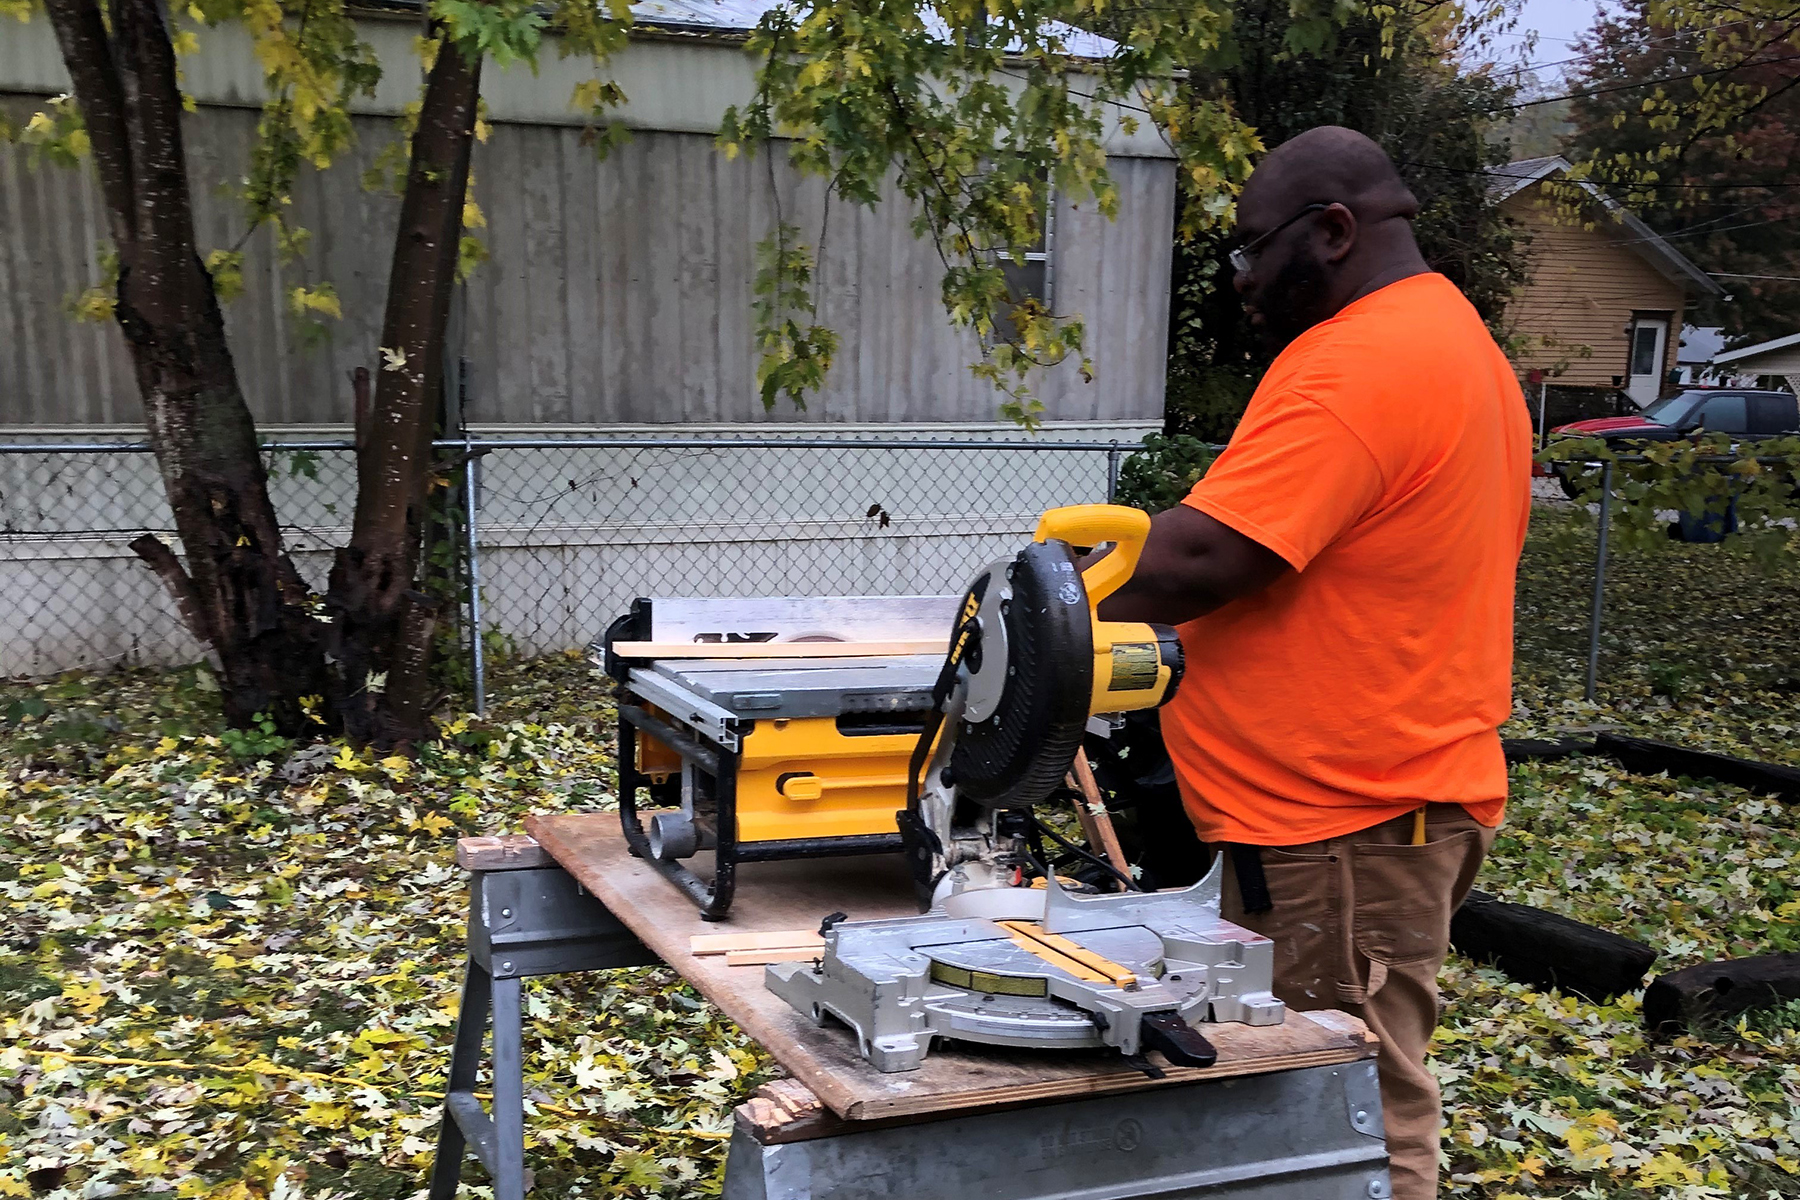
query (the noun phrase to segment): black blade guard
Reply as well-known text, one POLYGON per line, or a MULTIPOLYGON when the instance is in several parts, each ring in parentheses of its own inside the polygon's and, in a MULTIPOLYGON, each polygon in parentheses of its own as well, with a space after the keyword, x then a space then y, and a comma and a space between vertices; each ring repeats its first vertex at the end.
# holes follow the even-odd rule
POLYGON ((1067 544, 1056 541, 1028 545, 1003 569, 996 567, 980 605, 980 640, 967 661, 971 701, 956 731, 949 767, 959 797, 992 808, 1026 807, 1043 801, 1064 779, 1082 742, 1089 711, 1093 668, 1093 629, 1086 593, 1067 544))

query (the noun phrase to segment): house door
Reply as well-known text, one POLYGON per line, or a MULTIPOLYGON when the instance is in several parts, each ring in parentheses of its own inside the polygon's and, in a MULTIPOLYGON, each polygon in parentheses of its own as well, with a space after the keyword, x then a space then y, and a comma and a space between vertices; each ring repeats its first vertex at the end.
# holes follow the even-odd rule
POLYGON ((1669 322, 1668 317, 1640 315, 1635 318, 1630 330, 1629 369, 1625 391, 1640 409, 1660 397, 1663 385, 1669 322))

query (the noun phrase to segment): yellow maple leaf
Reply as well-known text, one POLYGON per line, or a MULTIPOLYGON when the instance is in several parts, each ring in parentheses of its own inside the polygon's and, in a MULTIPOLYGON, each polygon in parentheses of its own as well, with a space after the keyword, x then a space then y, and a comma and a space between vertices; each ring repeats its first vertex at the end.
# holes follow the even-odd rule
POLYGON ((337 1127, 347 1123, 352 1111, 349 1104, 314 1101, 309 1103, 299 1116, 302 1123, 327 1127, 337 1127))

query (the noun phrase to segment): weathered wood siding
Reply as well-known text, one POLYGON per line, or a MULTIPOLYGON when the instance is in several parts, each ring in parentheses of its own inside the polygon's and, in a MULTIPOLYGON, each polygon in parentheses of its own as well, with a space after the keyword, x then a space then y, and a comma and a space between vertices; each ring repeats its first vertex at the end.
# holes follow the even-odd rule
POLYGON ((1541 185, 1532 185, 1505 201, 1501 209, 1530 237, 1528 256, 1530 279, 1509 304, 1505 320, 1519 347, 1511 357, 1522 371, 1541 367, 1561 386, 1610 388, 1627 371, 1627 329, 1634 313, 1667 313, 1671 320, 1664 371, 1674 368, 1685 298, 1683 289, 1630 248, 1631 232, 1608 225, 1603 217, 1593 229, 1559 219, 1553 203, 1544 197, 1541 185))
MULTIPOLYGON (((461 302, 464 353, 472 366, 471 420, 485 423, 978 422, 994 420, 1000 397, 968 374, 974 340, 949 326, 939 301, 940 262, 931 244, 914 238, 903 198, 866 212, 835 202, 827 215, 819 181, 797 179, 782 160, 728 161, 705 133, 641 131, 602 161, 569 125, 498 123, 475 159, 476 195, 487 217, 491 258, 473 277, 461 302), (842 348, 825 390, 799 414, 787 403, 766 415, 757 396, 750 302, 755 243, 771 229, 778 194, 783 217, 822 245, 819 316, 839 332, 842 348)), ((327 174, 302 174, 292 218, 314 235, 302 263, 279 266, 266 230, 247 243, 246 293, 227 308, 227 322, 244 387, 259 423, 339 423, 350 419, 349 369, 374 363, 398 201, 363 189, 360 177, 395 131, 386 118, 356 117, 358 146, 327 174), (345 315, 315 345, 304 345, 285 298, 295 284, 336 286, 345 315)), ((74 324, 64 312, 67 299, 96 280, 105 224, 92 171, 32 165, 27 148, 0 145, 0 425, 122 424, 141 420, 127 354, 115 326, 74 324)), ((1052 252, 1056 308, 1083 316, 1097 377, 1083 384, 1071 363, 1045 374, 1035 384, 1053 419, 1158 421, 1162 408, 1175 169, 1167 159, 1116 157, 1111 165, 1122 195, 1118 220, 1060 203, 1052 252)), ((185 123, 202 249, 234 245, 244 231, 239 208, 223 189, 242 175, 257 115, 249 109, 202 105, 185 123)), ((15 117, 37 107, 32 97, 0 97, 15 117)))

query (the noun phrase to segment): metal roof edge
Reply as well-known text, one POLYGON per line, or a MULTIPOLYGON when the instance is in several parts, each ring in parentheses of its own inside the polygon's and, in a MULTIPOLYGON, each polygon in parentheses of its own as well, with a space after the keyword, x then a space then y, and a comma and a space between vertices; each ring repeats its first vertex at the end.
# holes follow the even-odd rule
MULTIPOLYGON (((1570 179, 1635 236, 1628 246, 1659 271, 1677 282, 1685 282, 1707 294, 1720 297, 1726 294, 1724 286, 1673 247, 1660 235, 1622 204, 1608 195, 1587 179, 1570 179)), ((1526 174, 1515 177, 1519 182, 1495 197, 1495 204, 1509 199, 1533 184, 1541 182, 1553 174, 1572 170, 1572 164, 1560 155, 1548 157, 1526 174)))
POLYGON ((1714 364, 1721 364, 1738 361, 1758 355, 1800 344, 1800 333, 1796 333, 1715 355, 1710 361, 1714 364))

